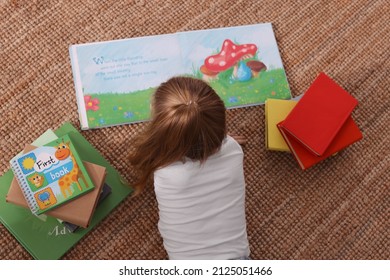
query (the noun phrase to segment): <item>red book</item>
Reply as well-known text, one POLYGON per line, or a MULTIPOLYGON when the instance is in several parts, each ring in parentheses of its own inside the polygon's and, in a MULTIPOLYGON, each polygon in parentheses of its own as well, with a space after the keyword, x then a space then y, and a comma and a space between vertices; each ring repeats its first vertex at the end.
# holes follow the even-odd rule
POLYGON ((324 73, 320 73, 301 99, 289 114, 279 128, 299 142, 315 155, 319 156, 323 155, 357 104, 357 100, 324 73))
POLYGON ((284 132, 280 127, 283 122, 282 122, 277 125, 279 129, 289 148, 302 169, 304 170, 321 161, 329 157, 350 145, 356 142, 362 138, 362 134, 358 127, 351 117, 348 117, 346 121, 341 128, 331 143, 326 151, 320 156, 316 156, 311 152, 303 145, 293 137, 287 133, 284 132))

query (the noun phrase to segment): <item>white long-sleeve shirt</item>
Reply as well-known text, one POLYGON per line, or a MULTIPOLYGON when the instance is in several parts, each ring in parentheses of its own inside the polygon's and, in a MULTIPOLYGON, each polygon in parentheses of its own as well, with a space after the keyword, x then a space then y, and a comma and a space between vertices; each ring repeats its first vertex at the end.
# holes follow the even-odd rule
POLYGON ((249 247, 247 238, 245 212, 245 185, 243 169, 243 152, 239 144, 228 135, 219 152, 208 158, 204 164, 188 160, 184 163, 176 162, 155 172, 154 181, 159 210, 159 221, 158 226, 164 242, 164 246, 170 259, 231 259, 249 256, 249 247))

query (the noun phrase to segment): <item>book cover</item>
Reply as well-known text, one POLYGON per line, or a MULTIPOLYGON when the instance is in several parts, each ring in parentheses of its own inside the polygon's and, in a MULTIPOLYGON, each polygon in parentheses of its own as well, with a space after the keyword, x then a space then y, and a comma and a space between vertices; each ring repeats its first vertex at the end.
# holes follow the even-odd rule
MULTIPOLYGON (((88 227, 102 190, 106 173, 106 168, 98 165, 87 162, 83 162, 84 165, 95 187, 92 191, 80 197, 46 212, 45 214, 71 223, 85 228, 88 227)), ((28 208, 28 206, 16 178, 13 179, 6 197, 6 201, 20 206, 28 208)), ((27 146, 26 152, 35 148, 32 146, 27 146)))
POLYGON ((318 156, 323 155, 334 138, 357 104, 357 100, 324 73, 320 73, 300 100, 280 126, 280 129, 294 137, 304 145, 314 154, 318 156))
POLYGON ((227 108, 234 108, 262 104, 268 98, 289 99, 291 95, 289 86, 271 23, 193 31, 101 42, 71 45, 69 50, 77 100, 81 129, 95 128, 149 120, 150 114, 150 96, 160 84, 173 76, 183 75, 205 80, 211 85, 224 101, 227 108))
MULTIPOLYGON (((281 134, 284 138, 290 149, 293 155, 297 161, 300 167, 304 170, 344 149, 347 147, 360 140, 363 136, 360 130, 352 118, 353 117, 348 117, 347 119, 323 155, 319 156, 315 155, 311 152, 303 145, 293 137, 281 130, 281 134)), ((278 128, 280 128, 281 124, 278 124, 278 128)))
POLYGON ((296 100, 267 99, 265 103, 265 138, 266 148, 270 150, 281 151, 285 151, 290 152, 290 150, 279 130, 277 124, 284 120, 291 111, 295 106, 298 101, 296 100))
POLYGON ((43 213, 75 198, 93 190, 94 186, 71 140, 68 135, 64 135, 63 137, 41 146, 34 149, 25 154, 19 155, 11 160, 11 167, 17 180, 29 207, 34 214, 38 215, 43 213))
POLYGON ((53 132, 59 137, 68 134, 73 141, 83 161, 87 161, 102 166, 106 167, 106 182, 112 189, 112 193, 98 205, 88 228, 80 228, 73 233, 71 232, 55 218, 44 214, 38 216, 32 215, 31 210, 6 202, 5 198, 7 194, 14 176, 11 170, 10 170, 0 177, 0 221, 30 254, 33 258, 50 260, 59 259, 88 233, 118 205, 122 201, 132 192, 132 188, 127 185, 118 172, 75 128, 71 123, 65 123, 53 132))

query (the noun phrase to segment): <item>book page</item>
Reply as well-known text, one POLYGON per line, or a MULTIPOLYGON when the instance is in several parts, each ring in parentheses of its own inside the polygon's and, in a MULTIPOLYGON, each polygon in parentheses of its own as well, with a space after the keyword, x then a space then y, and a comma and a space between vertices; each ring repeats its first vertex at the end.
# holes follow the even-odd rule
POLYGON ((80 82, 76 86, 80 113, 84 113, 89 127, 107 126, 145 120, 149 119, 150 107, 150 97, 156 87, 171 77, 183 73, 181 66, 181 57, 176 35, 172 34, 112 41, 73 46, 73 63, 75 79, 80 82))
POLYGON ((231 108, 263 104, 267 98, 282 99, 290 99, 291 95, 285 72, 271 23, 203 30, 178 33, 183 57, 183 65, 185 72, 197 78, 207 80, 224 101, 226 107, 231 108))

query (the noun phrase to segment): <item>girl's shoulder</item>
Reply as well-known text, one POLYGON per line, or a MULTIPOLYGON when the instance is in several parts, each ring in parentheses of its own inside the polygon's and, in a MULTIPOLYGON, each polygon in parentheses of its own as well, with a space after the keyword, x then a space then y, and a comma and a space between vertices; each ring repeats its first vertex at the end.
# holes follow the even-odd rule
MULTIPOLYGON (((240 144, 233 138, 231 136, 227 135, 223 141, 220 150, 216 153, 210 156, 206 161, 206 162, 218 160, 218 158, 225 157, 229 155, 236 154, 236 155, 243 154, 243 151, 240 144)), ((198 161, 187 158, 182 161, 177 161, 167 166, 162 167, 156 170, 156 172, 161 172, 161 170, 170 171, 174 172, 185 171, 202 168, 203 165, 198 161)))
POLYGON ((227 135, 225 139, 223 141, 221 148, 221 150, 225 149, 232 150, 236 150, 242 152, 242 148, 240 144, 232 137, 228 135, 227 135))

